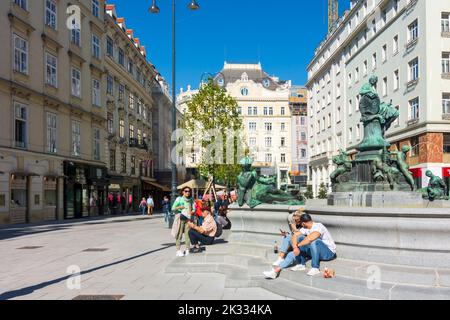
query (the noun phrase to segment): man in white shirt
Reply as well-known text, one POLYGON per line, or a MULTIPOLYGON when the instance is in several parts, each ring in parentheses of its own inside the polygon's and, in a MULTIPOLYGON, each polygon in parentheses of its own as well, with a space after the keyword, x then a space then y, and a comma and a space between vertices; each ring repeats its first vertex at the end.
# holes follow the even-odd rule
POLYGON ((153 215, 154 203, 154 201, 151 195, 150 194, 147 200, 148 215, 151 216, 153 215))
POLYGON ((296 260, 299 264, 291 269, 293 271, 302 271, 306 270, 306 261, 311 260, 312 269, 308 273, 309 276, 320 274, 320 261, 329 261, 336 258, 336 246, 330 234, 327 229, 323 224, 314 222, 309 214, 303 214, 300 219, 300 223, 302 227, 299 231, 292 236, 292 242, 293 252, 289 253, 283 262, 277 267, 270 271, 264 272, 265 278, 275 279, 283 269, 290 267, 296 260))

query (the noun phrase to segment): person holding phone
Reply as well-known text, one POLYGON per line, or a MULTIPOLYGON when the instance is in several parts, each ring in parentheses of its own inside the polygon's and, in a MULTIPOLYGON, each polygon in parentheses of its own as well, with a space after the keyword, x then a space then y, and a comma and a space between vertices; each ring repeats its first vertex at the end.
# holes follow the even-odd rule
POLYGON ((284 231, 280 229, 281 236, 283 237, 279 251, 279 256, 277 260, 273 264, 274 268, 280 266, 284 261, 287 255, 292 249, 292 236, 301 229, 301 223, 300 219, 302 214, 304 213, 304 209, 301 209, 294 213, 293 218, 293 223, 289 223, 290 232, 284 231))
POLYGON ((176 247, 177 251, 176 256, 181 257, 189 255, 190 243, 189 232, 190 228, 188 223, 193 221, 193 214, 195 211, 195 207, 194 200, 192 197, 192 192, 191 188, 187 187, 182 189, 182 196, 178 197, 175 201, 172 207, 172 211, 176 214, 180 214, 180 226, 177 234, 176 241, 176 247), (181 241, 184 233, 186 251, 181 251, 181 241))

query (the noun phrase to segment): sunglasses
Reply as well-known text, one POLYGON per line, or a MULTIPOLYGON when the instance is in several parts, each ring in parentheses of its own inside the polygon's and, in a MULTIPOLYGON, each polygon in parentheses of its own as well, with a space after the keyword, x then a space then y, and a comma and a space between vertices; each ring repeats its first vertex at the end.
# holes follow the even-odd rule
POLYGON ((191 191, 189 190, 185 190, 182 192, 187 193, 191 193, 191 191))

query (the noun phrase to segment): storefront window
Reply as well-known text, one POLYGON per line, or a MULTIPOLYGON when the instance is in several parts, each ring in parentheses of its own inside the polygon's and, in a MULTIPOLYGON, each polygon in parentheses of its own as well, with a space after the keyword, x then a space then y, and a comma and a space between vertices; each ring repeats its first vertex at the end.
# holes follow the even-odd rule
POLYGON ((450 153, 450 134, 448 133, 444 133, 444 137, 443 152, 446 153, 450 153))
POLYGON ((26 198, 27 200, 26 191, 26 190, 11 189, 11 206, 14 207, 26 207, 27 205, 26 198))
POLYGON ((40 205, 40 195, 35 195, 34 198, 34 205, 40 205))
POLYGON ((56 191, 54 190, 45 190, 44 193, 44 197, 45 205, 48 206, 56 206, 56 191))

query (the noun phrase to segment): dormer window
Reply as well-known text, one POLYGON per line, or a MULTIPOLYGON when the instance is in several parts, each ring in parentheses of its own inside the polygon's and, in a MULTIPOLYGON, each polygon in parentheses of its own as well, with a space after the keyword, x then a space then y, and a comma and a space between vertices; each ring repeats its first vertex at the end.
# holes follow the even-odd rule
POLYGON ((241 77, 241 80, 246 82, 246 81, 250 80, 248 78, 248 74, 245 72, 244 72, 241 77))
POLYGON ((263 80, 263 85, 266 89, 267 88, 270 86, 270 80, 266 78, 266 79, 263 80))

